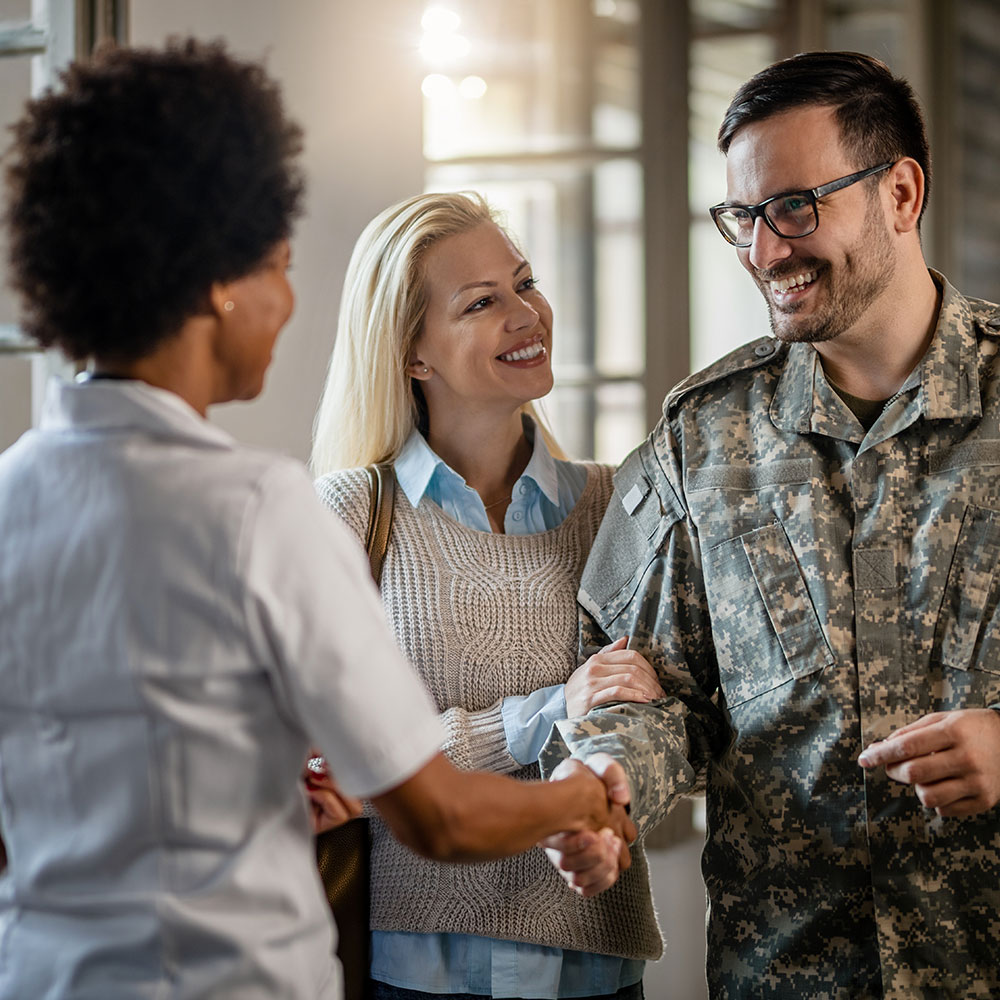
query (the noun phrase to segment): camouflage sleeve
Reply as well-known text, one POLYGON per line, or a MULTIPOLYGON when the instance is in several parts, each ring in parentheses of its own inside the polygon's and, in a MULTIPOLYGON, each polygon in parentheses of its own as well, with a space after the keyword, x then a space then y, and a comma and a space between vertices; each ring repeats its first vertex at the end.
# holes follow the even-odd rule
POLYGON ((579 591, 581 657, 585 657, 611 640, 623 636, 654 665, 667 698, 648 704, 617 703, 596 709, 583 718, 562 720, 556 726, 540 758, 545 775, 567 754, 582 758, 597 752, 607 752, 623 765, 630 781, 633 818, 641 833, 655 825, 669 810, 678 796, 702 789, 710 759, 721 753, 728 741, 727 729, 715 701, 718 678, 702 576, 698 540, 684 506, 668 426, 662 422, 650 439, 628 458, 615 476, 615 491, 588 560, 579 591))

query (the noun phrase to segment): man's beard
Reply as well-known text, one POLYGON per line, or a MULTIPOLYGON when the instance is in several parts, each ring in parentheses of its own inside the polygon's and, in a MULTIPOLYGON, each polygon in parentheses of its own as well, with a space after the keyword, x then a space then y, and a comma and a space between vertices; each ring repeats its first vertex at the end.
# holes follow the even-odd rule
POLYGON ((754 276, 768 304, 771 329, 776 338, 784 342, 820 343, 834 339, 855 325, 869 308, 887 289, 895 274, 896 258, 877 199, 872 197, 861 235, 855 247, 846 253, 836 272, 830 263, 819 258, 806 258, 778 271, 766 271, 767 279, 757 272, 754 276), (817 271, 816 281, 825 283, 826 302, 808 317, 796 322, 796 303, 784 309, 775 305, 770 295, 769 281, 806 271, 817 271))

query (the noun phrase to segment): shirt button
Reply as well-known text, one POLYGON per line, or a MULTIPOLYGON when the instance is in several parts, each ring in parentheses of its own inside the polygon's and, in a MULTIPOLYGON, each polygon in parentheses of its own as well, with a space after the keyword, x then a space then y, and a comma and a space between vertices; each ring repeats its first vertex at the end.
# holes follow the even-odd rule
POLYGON ((522 511, 515 511, 513 514, 513 520, 518 521, 522 520, 523 516, 522 511))
POLYGON ((521 483, 519 487, 519 492, 522 496, 526 495, 529 491, 529 487, 527 483, 521 483))
POLYGON ((774 352, 776 345, 774 342, 765 342, 757 345, 754 350, 755 355, 762 358, 770 355, 774 352))

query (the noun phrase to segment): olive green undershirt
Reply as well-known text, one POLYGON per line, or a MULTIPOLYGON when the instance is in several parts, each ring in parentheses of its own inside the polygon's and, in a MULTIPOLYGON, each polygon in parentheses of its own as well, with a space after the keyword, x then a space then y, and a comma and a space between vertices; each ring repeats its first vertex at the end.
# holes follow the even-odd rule
POLYGON ((871 428, 883 410, 888 400, 872 400, 852 395, 831 381, 830 385, 849 408, 861 424, 866 432, 871 428))

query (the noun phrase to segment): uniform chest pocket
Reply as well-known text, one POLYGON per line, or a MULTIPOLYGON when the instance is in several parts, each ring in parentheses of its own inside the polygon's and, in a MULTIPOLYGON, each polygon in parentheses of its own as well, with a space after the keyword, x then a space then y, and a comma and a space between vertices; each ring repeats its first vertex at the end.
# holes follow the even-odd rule
POLYGON ((704 557, 706 586, 722 686, 730 709, 792 680, 807 676, 833 663, 834 658, 821 627, 801 569, 783 526, 776 521, 714 546, 704 557))
POLYGON ((1000 562, 1000 511, 969 505, 966 509, 952 559, 935 634, 935 651, 942 665, 960 670, 983 672, 984 704, 1000 699, 1000 622, 998 612, 1000 581, 997 570, 1000 562))

